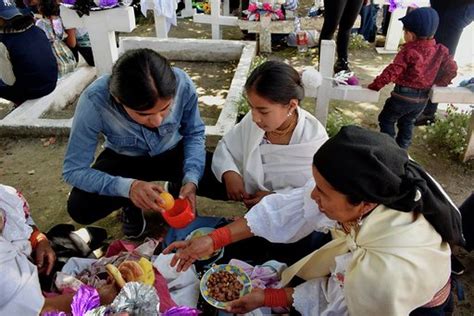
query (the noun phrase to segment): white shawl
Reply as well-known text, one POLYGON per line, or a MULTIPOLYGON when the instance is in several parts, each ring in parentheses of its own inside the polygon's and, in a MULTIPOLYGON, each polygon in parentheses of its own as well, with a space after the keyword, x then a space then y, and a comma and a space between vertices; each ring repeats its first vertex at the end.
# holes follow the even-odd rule
POLYGON ((320 122, 308 112, 298 107, 298 122, 288 145, 261 144, 265 133, 252 120, 252 116, 250 112, 221 139, 214 153, 212 164, 212 169, 217 179, 222 182, 222 175, 227 171, 234 171, 243 176, 246 191, 251 194, 259 190, 269 191, 284 192, 290 189, 301 187, 312 177, 312 159, 314 154, 328 138, 326 131, 320 122))
POLYGON ((0 306, 0 315, 19 315, 26 316, 39 314, 44 304, 44 298, 41 292, 37 270, 36 266, 29 261, 23 250, 26 243, 30 244, 28 240, 20 242, 20 241, 12 243, 0 235, 0 306))
POLYGON ((330 267, 334 266, 336 257, 350 251, 353 255, 352 259, 347 268, 344 283, 344 296, 350 315, 376 315, 382 313, 389 316, 407 315, 415 309, 424 305, 430 301, 439 290, 445 286, 450 276, 450 249, 448 244, 442 241, 441 237, 422 215, 416 215, 411 212, 400 212, 380 205, 366 217, 358 233, 346 234, 340 230, 333 230, 333 241, 327 244, 296 263, 282 273, 282 283, 286 284, 296 275, 306 280, 327 276, 330 272, 330 267))

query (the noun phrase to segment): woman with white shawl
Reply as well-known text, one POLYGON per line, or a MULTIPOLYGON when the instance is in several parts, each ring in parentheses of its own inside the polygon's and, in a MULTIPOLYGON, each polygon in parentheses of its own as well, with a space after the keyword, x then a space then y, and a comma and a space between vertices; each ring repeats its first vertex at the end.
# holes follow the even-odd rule
POLYGON ((463 242, 460 213, 440 186, 387 135, 348 125, 322 146, 313 158, 313 178, 306 186, 284 194, 272 194, 250 210, 245 217, 202 237, 172 244, 164 252, 178 249, 171 263, 179 271, 187 269, 195 260, 231 243, 253 236, 260 236, 274 242, 290 242, 300 239, 315 230, 331 229, 333 240, 286 269, 281 276, 281 289, 255 289, 249 294, 227 304, 226 311, 241 314, 263 306, 274 307, 284 306, 293 308, 303 315, 443 315, 450 304, 450 248, 448 243, 458 244, 463 242), (305 282, 298 285, 291 283, 296 275, 305 282))
MULTIPOLYGON (((311 176, 311 164, 312 156, 328 138, 326 131, 320 122, 308 112, 298 106, 304 97, 304 89, 301 76, 294 68, 282 62, 276 61, 267 61, 255 69, 246 81, 245 88, 251 111, 221 139, 215 151, 212 161, 212 170, 216 178, 225 185, 227 198, 232 200, 243 201, 249 208, 257 203, 265 196, 274 192, 284 192, 294 188, 302 187, 311 176)), ((316 71, 312 86, 316 88, 320 79, 316 71)))
MULTIPOLYGON (((44 267, 50 270, 49 263, 55 259, 53 251, 49 245, 49 241, 37 229, 29 214, 29 207, 25 199, 15 188, 0 184, 0 303, 0 315, 20 315, 24 316, 37 315, 43 312, 56 310, 70 312, 74 293, 45 298, 41 291, 37 265, 33 264, 30 259, 33 247, 36 253, 39 242, 45 244, 44 248, 49 248, 41 262, 45 263, 44 267)), ((99 294, 103 303, 110 303, 118 292, 114 284, 110 284, 99 289, 99 294)))

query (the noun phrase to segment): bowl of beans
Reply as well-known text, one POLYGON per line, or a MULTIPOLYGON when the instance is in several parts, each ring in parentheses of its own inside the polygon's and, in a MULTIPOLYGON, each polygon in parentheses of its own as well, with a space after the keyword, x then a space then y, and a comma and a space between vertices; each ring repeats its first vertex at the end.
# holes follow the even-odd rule
POLYGON ((213 265, 203 276, 200 283, 200 290, 203 297, 210 305, 220 309, 225 309, 227 303, 237 299, 251 292, 252 287, 250 278, 248 276, 242 269, 236 266, 222 264, 224 265, 213 265))

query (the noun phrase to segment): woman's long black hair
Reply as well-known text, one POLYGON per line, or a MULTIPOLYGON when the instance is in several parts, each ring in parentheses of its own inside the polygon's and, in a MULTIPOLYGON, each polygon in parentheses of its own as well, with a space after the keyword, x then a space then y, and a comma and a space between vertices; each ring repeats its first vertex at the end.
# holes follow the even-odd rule
POLYGON ((174 97, 176 90, 176 77, 167 59, 151 49, 138 49, 128 51, 121 56, 114 65, 110 79, 109 86, 110 94, 114 97, 123 105, 134 110, 145 111, 154 107, 158 99, 166 99, 174 97))

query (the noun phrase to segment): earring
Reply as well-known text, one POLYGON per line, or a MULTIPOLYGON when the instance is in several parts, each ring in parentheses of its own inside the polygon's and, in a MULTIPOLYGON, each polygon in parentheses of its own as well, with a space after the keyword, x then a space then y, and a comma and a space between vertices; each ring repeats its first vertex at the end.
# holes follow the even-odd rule
POLYGON ((289 112, 287 115, 289 118, 292 114, 292 112, 289 112))
POLYGON ((362 224, 362 220, 363 214, 361 214, 357 220, 357 225, 359 228, 362 224))

